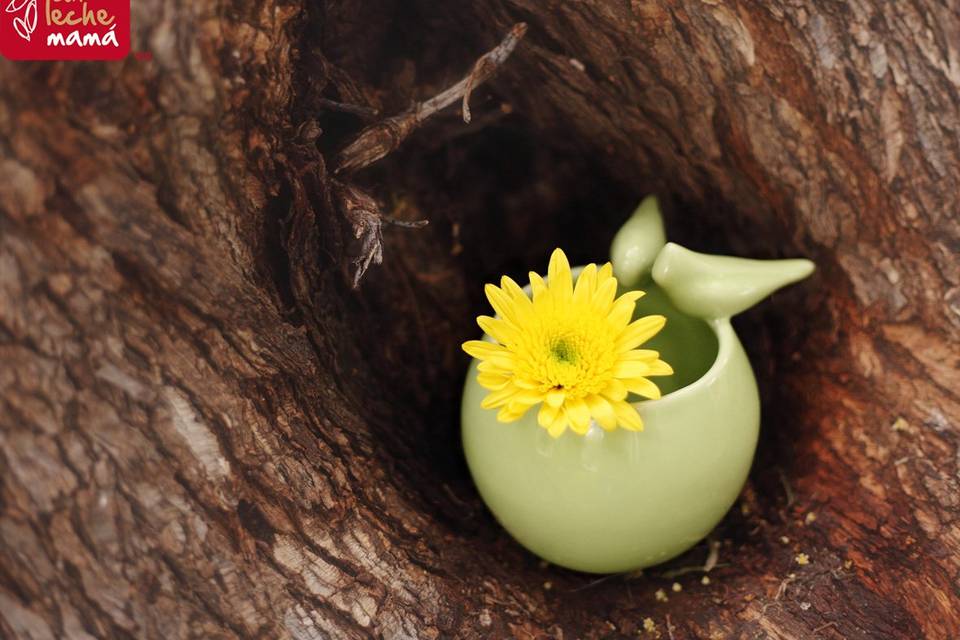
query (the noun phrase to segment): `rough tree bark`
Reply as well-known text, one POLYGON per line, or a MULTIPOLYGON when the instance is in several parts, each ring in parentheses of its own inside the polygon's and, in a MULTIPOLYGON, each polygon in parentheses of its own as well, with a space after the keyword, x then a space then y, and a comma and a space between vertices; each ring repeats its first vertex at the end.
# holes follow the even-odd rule
POLYGON ((134 2, 134 46, 154 59, 113 64, 2 63, 0 89, 0 634, 6 637, 594 638, 636 635, 649 617, 664 638, 960 638, 960 348, 960 7, 952 0, 817 2, 810 0, 408 2, 404 0, 159 2, 134 2), (640 196, 654 190, 667 202, 672 236, 695 247, 758 256, 808 255, 819 263, 818 276, 739 320, 764 392, 764 436, 745 496, 707 544, 644 576, 591 577, 542 566, 510 541, 480 505, 458 451, 458 398, 465 362, 458 343, 473 334, 484 279, 544 263, 551 246, 567 246, 577 259, 603 258, 610 235, 640 196), (334 177, 336 154, 375 118, 398 113, 449 85, 520 20, 530 32, 494 82, 474 91, 470 126, 451 108, 370 169, 334 177), (342 202, 350 187, 374 194, 393 218, 431 220, 429 228, 385 230, 385 262, 351 290, 354 230, 342 202), (698 570, 713 547, 720 553, 705 585, 698 570))

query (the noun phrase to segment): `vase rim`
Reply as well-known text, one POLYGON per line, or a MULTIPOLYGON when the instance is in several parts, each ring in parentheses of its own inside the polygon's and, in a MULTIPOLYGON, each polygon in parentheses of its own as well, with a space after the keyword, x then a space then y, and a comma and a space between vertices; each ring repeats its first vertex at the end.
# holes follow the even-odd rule
POLYGON ((704 321, 713 333, 717 340, 717 350, 716 355, 709 369, 694 381, 675 390, 663 395, 658 399, 649 399, 637 401, 630 403, 636 407, 665 407, 677 401, 682 401, 686 396, 696 394, 701 388, 709 385, 720 376, 733 350, 734 341, 737 339, 729 318, 719 318, 704 321))

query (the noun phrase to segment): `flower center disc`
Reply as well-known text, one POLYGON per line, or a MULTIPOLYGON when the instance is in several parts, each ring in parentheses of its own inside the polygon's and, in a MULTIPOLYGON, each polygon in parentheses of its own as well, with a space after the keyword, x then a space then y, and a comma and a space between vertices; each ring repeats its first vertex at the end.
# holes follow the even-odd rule
POLYGON ((576 364, 577 360, 577 352, 574 346, 565 338, 558 338, 553 341, 550 346, 550 350, 555 359, 561 363, 576 364))

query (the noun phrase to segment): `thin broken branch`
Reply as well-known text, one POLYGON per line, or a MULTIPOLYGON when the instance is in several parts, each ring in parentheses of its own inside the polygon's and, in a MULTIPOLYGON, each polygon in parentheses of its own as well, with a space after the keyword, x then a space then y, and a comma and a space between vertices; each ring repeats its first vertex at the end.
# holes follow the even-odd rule
POLYGON ((788 585, 792 582, 796 580, 796 575, 792 573, 782 580, 774 597, 774 601, 778 601, 786 592, 788 585))
POLYGON ((666 623, 668 634, 670 640, 675 640, 674 631, 674 626, 673 626, 670 614, 668 613, 666 616, 666 623))
MULTIPOLYGON (((468 102, 473 89, 491 77, 510 55, 526 32, 527 24, 517 23, 499 45, 476 61, 469 74, 454 85, 427 101, 415 104, 405 112, 365 128, 354 141, 339 153, 337 174, 363 168, 381 159, 394 150, 426 119, 458 100, 462 100, 463 120, 469 124, 471 117, 468 102)), ((371 265, 383 263, 382 225, 387 224, 413 228, 425 226, 429 221, 402 221, 385 216, 375 199, 352 185, 336 182, 341 208, 347 218, 360 245, 356 256, 352 261, 354 268, 353 287, 357 288, 362 278, 371 265)), ((370 115, 356 106, 325 100, 321 103, 326 107, 361 115, 370 115)))
POLYGON ((782 468, 777 468, 777 472, 785 493, 786 499, 786 507, 789 508, 795 503, 795 496, 788 478, 782 468))
POLYGON ((318 105, 329 110, 351 114, 369 121, 375 118, 379 115, 379 111, 375 108, 359 104, 355 104, 340 102, 325 98, 318 100, 318 105))
POLYGON ((827 628, 836 627, 836 622, 832 621, 821 625, 813 630, 811 633, 816 634, 827 629, 827 628))
POLYGON ((355 140, 340 152, 336 172, 341 173, 361 169, 381 159, 397 148, 421 124, 430 117, 458 100, 462 100, 463 121, 468 124, 471 119, 468 101, 473 89, 489 79, 509 57, 528 29, 526 23, 517 23, 499 45, 477 60, 470 72, 460 81, 429 100, 415 104, 402 113, 383 120, 364 129, 355 140))
POLYGON ((428 220, 406 221, 400 220, 384 215, 376 199, 353 185, 334 182, 335 187, 343 214, 348 220, 353 228, 354 236, 360 243, 359 251, 352 262, 355 269, 352 284, 354 288, 358 287, 361 279, 372 264, 381 264, 383 259, 383 245, 382 228, 385 223, 403 227, 418 228, 428 225, 428 220))
POLYGON ((718 540, 710 539, 708 540, 709 550, 708 555, 703 568, 704 572, 709 572, 718 565, 720 543, 718 540))
MULTIPOLYGON (((666 571, 660 574, 659 577, 665 579, 671 579, 692 573, 708 573, 704 565, 694 565, 692 566, 686 566, 666 571)), ((717 563, 710 569, 723 568, 730 566, 730 563, 717 563)))
POLYGON ((666 571, 660 574, 662 578, 671 579, 688 573, 699 572, 708 573, 715 568, 727 566, 726 564, 718 563, 719 557, 720 541, 713 539, 708 539, 708 546, 709 548, 708 555, 703 565, 686 566, 666 571))

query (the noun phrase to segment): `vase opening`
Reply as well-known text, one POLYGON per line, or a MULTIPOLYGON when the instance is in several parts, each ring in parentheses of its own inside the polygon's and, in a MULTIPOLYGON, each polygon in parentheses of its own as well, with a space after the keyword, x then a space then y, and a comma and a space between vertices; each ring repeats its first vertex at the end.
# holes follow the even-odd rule
MULTIPOLYGON (((639 288, 647 293, 638 301, 634 318, 654 314, 664 315, 667 319, 666 325, 659 333, 647 342, 641 348, 659 350, 662 359, 673 367, 674 375, 653 378, 664 396, 694 383, 708 372, 718 357, 719 343, 716 333, 705 320, 687 315, 675 307, 661 288, 655 282, 649 281, 639 288)), ((633 402, 643 400, 638 396, 630 398, 633 402)))

